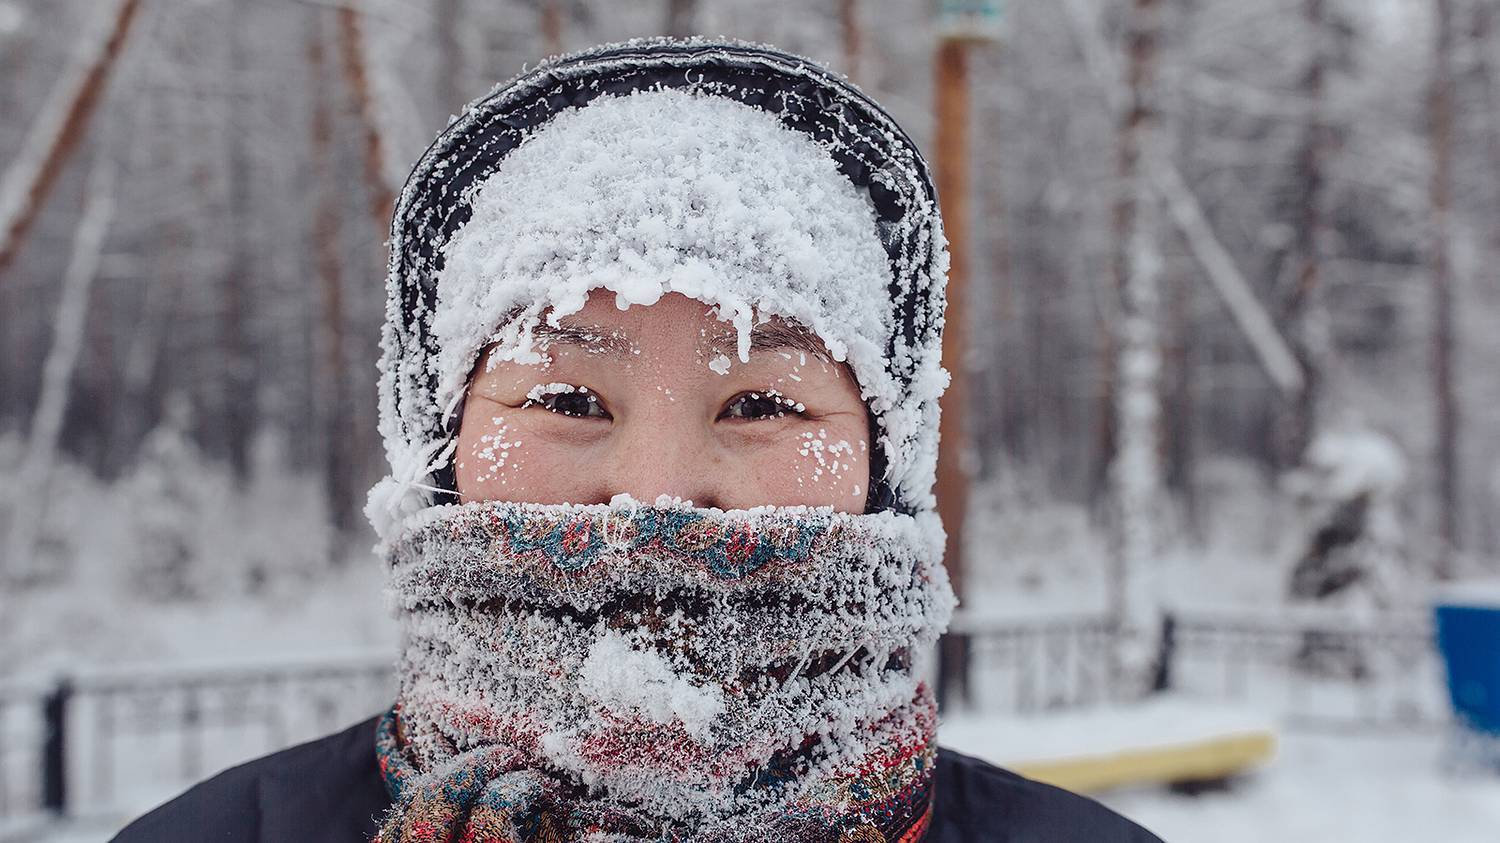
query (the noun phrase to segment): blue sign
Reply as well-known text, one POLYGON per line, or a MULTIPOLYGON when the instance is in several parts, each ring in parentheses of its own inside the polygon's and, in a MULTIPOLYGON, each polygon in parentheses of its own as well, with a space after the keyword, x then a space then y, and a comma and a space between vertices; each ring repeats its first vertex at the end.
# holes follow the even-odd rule
POLYGON ((940 0, 937 24, 939 34, 943 36, 982 40, 997 40, 1003 32, 1005 0, 940 0))
POLYGON ((1446 663, 1450 696, 1458 720, 1470 729, 1500 738, 1500 605, 1467 604, 1457 601, 1448 601, 1435 607, 1438 645, 1446 663))

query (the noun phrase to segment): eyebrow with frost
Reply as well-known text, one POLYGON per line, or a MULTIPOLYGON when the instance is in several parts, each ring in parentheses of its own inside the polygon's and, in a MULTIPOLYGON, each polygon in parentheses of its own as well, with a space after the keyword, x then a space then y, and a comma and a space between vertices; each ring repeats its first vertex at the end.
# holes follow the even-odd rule
MULTIPOLYGON (((552 345, 576 346, 591 354, 626 355, 635 353, 628 337, 619 329, 570 324, 566 321, 554 326, 543 321, 534 328, 532 333, 533 341, 544 351, 552 345)), ((800 325, 775 318, 751 328, 749 346, 751 351, 798 351, 825 362, 832 362, 822 341, 813 333, 800 325)), ((715 344, 733 346, 735 337, 733 330, 727 327, 723 334, 713 338, 715 344)))

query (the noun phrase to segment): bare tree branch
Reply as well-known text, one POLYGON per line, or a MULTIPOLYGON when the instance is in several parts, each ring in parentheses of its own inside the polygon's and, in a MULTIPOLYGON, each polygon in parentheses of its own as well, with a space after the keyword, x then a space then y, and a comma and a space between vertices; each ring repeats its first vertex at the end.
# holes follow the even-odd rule
POLYGON ((63 167, 85 133, 140 4, 139 0, 120 0, 103 35, 92 32, 83 37, 74 67, 59 80, 32 126, 16 159, 12 161, 0 186, 0 272, 13 259, 63 167))
MULTIPOLYGON (((1231 316, 1253 349, 1260 364, 1277 388, 1287 395, 1296 394, 1303 387, 1303 378, 1295 357, 1246 279, 1213 231, 1197 199, 1176 167, 1156 148, 1146 150, 1148 168, 1156 188, 1167 202, 1169 213, 1231 316)), ((1116 110, 1123 107, 1126 97, 1119 68, 1102 35, 1088 20, 1078 0, 1066 0, 1065 4, 1075 36, 1091 70, 1104 86, 1107 101, 1116 110)))

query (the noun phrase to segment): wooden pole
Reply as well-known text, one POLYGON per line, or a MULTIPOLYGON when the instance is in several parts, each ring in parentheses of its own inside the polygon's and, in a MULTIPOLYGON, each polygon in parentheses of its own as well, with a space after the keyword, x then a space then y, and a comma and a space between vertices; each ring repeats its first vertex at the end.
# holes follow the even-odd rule
MULTIPOLYGON (((941 400, 940 443, 935 490, 938 510, 946 530, 945 563, 956 594, 962 600, 965 588, 964 534, 970 482, 967 461, 968 443, 965 419, 968 400, 968 380, 965 361, 968 344, 966 325, 968 272, 969 212, 968 180, 970 104, 968 86, 968 43, 957 37, 939 38, 935 64, 935 180, 950 253, 942 358, 952 380, 941 400)), ((946 703, 955 697, 966 702, 968 697, 966 642, 962 637, 945 636, 940 654, 939 689, 946 703)))
POLYGON ((542 0, 540 12, 540 28, 545 51, 549 55, 557 55, 563 52, 562 35, 563 30, 560 0, 542 0))
POLYGON ((844 71, 850 80, 858 82, 860 74, 860 58, 862 50, 863 33, 860 25, 858 0, 839 0, 838 6, 843 49, 844 71))
POLYGON ((698 0, 667 0, 667 5, 664 26, 665 34, 675 37, 688 37, 696 33, 698 0))

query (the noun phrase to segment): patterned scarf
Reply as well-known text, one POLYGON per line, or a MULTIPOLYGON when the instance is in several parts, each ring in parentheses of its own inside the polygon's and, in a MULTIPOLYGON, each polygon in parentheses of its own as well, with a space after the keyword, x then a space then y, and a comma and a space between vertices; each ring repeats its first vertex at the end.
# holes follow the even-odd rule
POLYGON ((942 532, 935 514, 838 514, 825 509, 769 508, 734 512, 636 506, 557 506, 485 502, 435 507, 413 518, 389 545, 390 595, 404 634, 398 704, 382 718, 377 735, 378 760, 394 803, 376 839, 379 843, 529 841, 919 841, 930 819, 936 716, 930 689, 915 677, 912 656, 926 652, 946 624, 954 600, 941 564, 942 532))

